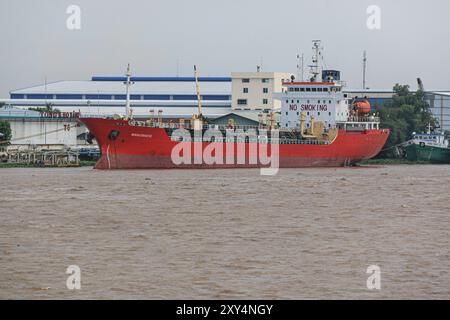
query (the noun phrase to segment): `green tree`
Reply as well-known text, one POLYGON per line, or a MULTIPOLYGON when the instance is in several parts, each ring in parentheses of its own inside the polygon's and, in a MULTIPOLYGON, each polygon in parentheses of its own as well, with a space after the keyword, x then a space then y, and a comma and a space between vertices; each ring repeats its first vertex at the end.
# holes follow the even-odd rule
POLYGON ((6 121, 0 121, 0 134, 1 132, 0 139, 0 143, 4 143, 5 141, 9 141, 11 138, 11 130, 10 123, 6 121))
POLYGON ((411 93, 408 85, 404 85, 396 84, 393 89, 394 93, 392 100, 387 102, 375 108, 379 114, 382 128, 389 128, 391 132, 387 142, 384 148, 388 152, 383 152, 380 156, 389 157, 394 155, 390 151, 392 147, 402 143, 409 139, 413 132, 419 132, 426 131, 429 124, 433 127, 438 123, 431 112, 428 102, 426 101, 424 92, 420 90, 411 93))
POLYGON ((53 108, 53 104, 51 103, 47 103, 45 107, 29 107, 28 110, 42 112, 60 112, 60 110, 56 108, 53 108))

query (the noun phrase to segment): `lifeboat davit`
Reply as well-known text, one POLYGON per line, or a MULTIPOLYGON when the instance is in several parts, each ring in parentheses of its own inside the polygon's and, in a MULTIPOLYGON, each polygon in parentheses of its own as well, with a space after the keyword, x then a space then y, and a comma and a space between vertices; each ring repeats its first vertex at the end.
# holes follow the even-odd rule
POLYGON ((368 100, 361 100, 363 101, 359 101, 355 102, 355 107, 356 111, 360 114, 365 114, 370 113, 371 110, 371 106, 368 100))

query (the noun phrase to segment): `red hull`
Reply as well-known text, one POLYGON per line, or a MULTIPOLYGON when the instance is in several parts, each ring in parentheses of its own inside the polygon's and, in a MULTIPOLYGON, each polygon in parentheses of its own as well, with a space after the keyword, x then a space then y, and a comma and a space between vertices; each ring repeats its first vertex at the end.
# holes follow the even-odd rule
MULTIPOLYGON (((95 169, 133 169, 156 168, 239 168, 264 167, 259 164, 230 164, 187 164, 177 165, 173 163, 171 156, 172 150, 179 142, 172 141, 163 128, 157 128, 134 126, 130 126, 127 121, 121 120, 89 118, 82 118, 81 120, 95 137, 100 147, 101 157, 96 164, 95 169), (112 140, 107 137, 112 130, 121 131, 116 140, 112 140)), ((385 143, 389 134, 389 130, 367 130, 359 132, 350 132, 343 130, 339 130, 339 134, 332 143, 321 145, 297 144, 279 144, 279 168, 316 167, 335 167, 371 158, 378 154, 385 143)), ((202 141, 202 150, 211 143, 202 141)), ((246 155, 249 155, 249 143, 245 144, 246 155)), ((235 155, 239 143, 234 143, 235 155)))

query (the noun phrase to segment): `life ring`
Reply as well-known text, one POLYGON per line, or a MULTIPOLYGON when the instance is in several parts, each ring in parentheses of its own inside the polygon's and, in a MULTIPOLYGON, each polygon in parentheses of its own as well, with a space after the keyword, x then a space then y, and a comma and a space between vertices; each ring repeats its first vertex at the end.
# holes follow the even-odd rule
POLYGON ((419 144, 421 147, 425 147, 425 143, 424 142, 420 142, 419 144))

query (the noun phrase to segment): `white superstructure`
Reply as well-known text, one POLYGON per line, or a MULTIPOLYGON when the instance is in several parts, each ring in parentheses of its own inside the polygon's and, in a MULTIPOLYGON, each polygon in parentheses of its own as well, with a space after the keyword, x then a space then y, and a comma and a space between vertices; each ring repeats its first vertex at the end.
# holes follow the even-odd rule
POLYGON ((332 82, 289 82, 284 84, 286 90, 280 95, 281 103, 281 107, 280 126, 287 128, 299 128, 300 124, 300 114, 303 112, 305 116, 306 126, 308 129, 312 116, 315 121, 323 122, 325 128, 330 128, 335 127, 337 122, 346 122, 349 116, 349 102, 342 90, 342 85, 332 82))

